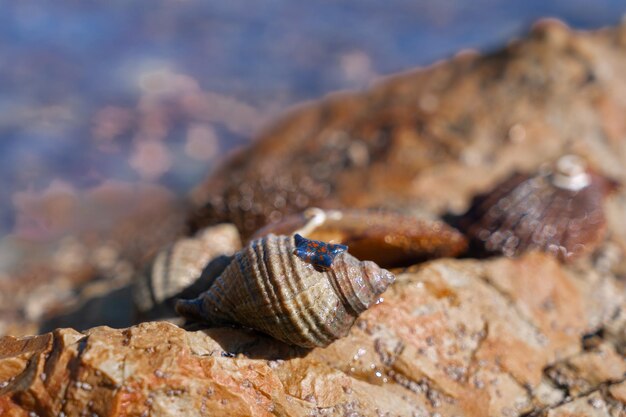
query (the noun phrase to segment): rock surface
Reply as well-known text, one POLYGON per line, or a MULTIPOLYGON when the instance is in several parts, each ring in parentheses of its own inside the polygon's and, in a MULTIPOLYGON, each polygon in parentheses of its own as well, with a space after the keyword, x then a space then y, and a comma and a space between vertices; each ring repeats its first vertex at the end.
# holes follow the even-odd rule
POLYGON ((589 33, 576 33, 556 22, 546 21, 536 26, 528 40, 513 42, 504 50, 487 56, 465 53, 431 67, 384 80, 366 92, 338 94, 297 110, 257 138, 255 144, 227 162, 221 170, 196 189, 193 198, 196 209, 189 222, 195 227, 225 221, 234 222, 247 236, 266 223, 311 206, 327 208, 358 207, 388 207, 439 214, 464 212, 474 194, 486 191, 516 170, 532 170, 566 153, 577 153, 584 157, 603 174, 625 182, 626 130, 623 115, 626 110, 626 56, 626 26, 589 33))
POLYGON ((623 285, 608 277, 563 266, 547 255, 532 253, 517 260, 499 259, 481 262, 472 260, 441 260, 414 267, 398 275, 398 282, 384 294, 384 302, 365 312, 350 333, 327 348, 308 350, 290 347, 253 331, 230 329, 213 329, 188 332, 172 324, 153 322, 119 330, 101 326, 81 333, 67 328, 31 338, 6 337, 0 341, 0 415, 7 416, 97 415, 101 416, 188 415, 262 416, 267 415, 311 415, 488 416, 511 416, 534 412, 540 415, 620 416, 625 410, 626 359, 618 352, 626 349, 624 335, 611 339, 600 332, 604 324, 626 322, 623 285))

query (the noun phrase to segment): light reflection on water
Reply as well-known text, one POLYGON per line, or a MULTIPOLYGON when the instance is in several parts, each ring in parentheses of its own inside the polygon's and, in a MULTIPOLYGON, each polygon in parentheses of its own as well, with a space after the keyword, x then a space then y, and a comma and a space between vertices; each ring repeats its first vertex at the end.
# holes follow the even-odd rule
POLYGON ((297 2, 284 0, 248 1, 155 0, 86 2, 74 0, 32 2, 6 0, 0 20, 0 155, 0 237, 9 233, 27 240, 48 241, 85 226, 71 218, 51 219, 48 212, 85 201, 84 193, 107 184, 147 183, 160 185, 174 195, 181 195, 202 178, 228 150, 244 145, 256 131, 291 105, 339 89, 363 89, 377 77, 432 62, 464 48, 492 49, 523 33, 539 16, 557 16, 577 28, 591 28, 617 23, 626 9, 623 0, 569 0, 512 2, 501 0, 396 1, 360 0, 297 2), (39 199, 43 194, 69 198, 70 203, 43 204, 39 199))

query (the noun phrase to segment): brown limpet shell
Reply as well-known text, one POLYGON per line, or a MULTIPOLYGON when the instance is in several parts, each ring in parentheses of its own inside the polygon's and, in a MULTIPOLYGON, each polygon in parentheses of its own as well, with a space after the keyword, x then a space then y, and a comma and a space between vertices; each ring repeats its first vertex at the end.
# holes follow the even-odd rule
POLYGON ((592 252, 604 238, 607 228, 604 207, 605 198, 616 189, 618 184, 614 181, 593 171, 582 158, 574 155, 562 156, 548 171, 533 175, 517 173, 496 186, 491 192, 475 197, 469 210, 459 221, 459 227, 471 240, 472 249, 514 257, 530 250, 538 250, 551 253, 564 262, 570 262, 592 252))
POLYGON ((398 212, 360 209, 328 210, 313 208, 299 214, 286 217, 282 221, 268 225, 256 232, 252 239, 258 238, 271 233, 278 234, 300 233, 310 239, 325 241, 347 245, 351 254, 359 259, 372 261, 386 268, 401 267, 436 258, 457 256, 467 249, 467 240, 459 231, 441 221, 419 218, 398 212))

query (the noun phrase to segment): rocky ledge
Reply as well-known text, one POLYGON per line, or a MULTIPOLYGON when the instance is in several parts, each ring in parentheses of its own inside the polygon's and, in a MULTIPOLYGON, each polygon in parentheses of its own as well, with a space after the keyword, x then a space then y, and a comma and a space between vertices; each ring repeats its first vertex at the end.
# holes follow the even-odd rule
POLYGON ((98 327, 81 333, 67 328, 29 338, 4 337, 0 342, 0 414, 4 416, 89 416, 208 415, 249 416, 279 415, 418 416, 623 416, 626 410, 626 315, 623 285, 607 275, 579 268, 564 267, 547 255, 532 253, 518 259, 472 260, 438 260, 400 272, 396 283, 384 295, 384 301, 363 314, 347 336, 326 348, 309 350, 291 347, 252 331, 226 328, 188 331, 166 322, 149 322, 125 329, 98 327))

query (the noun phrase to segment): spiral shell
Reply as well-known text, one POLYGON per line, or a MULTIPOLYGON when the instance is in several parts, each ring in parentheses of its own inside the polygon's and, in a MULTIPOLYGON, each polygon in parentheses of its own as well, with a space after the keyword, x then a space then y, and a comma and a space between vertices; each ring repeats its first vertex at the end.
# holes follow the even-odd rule
POLYGON ((211 279, 218 276, 229 263, 229 257, 242 247, 237 229, 232 224, 221 224, 201 230, 193 237, 180 239, 163 249, 152 259, 135 280, 133 287, 133 299, 137 315, 139 320, 152 319, 174 316, 174 298, 183 296, 187 291, 197 294, 207 289, 211 279))
POLYGON ((536 175, 516 174, 497 186, 489 193, 476 197, 470 209, 462 218, 459 226, 472 240, 473 245, 489 253, 500 253, 510 257, 519 255, 527 250, 539 250, 551 253, 564 262, 572 261, 594 250, 604 237, 607 227, 604 212, 604 199, 618 186, 615 182, 590 170, 582 158, 572 155, 567 155, 560 158, 550 170, 536 175))
POLYGON ((328 271, 318 271, 310 264, 293 254, 295 247, 293 236, 278 236, 270 234, 249 244, 237 253, 230 264, 208 290, 193 300, 180 300, 176 306, 177 312, 186 318, 204 322, 211 326, 240 325, 261 331, 289 344, 307 347, 326 346, 335 340, 346 335, 359 314, 378 301, 379 297, 394 280, 393 274, 368 261, 362 262, 345 252, 337 255, 328 271))
POLYGON ((330 241, 347 245, 352 255, 362 260, 370 260, 385 268, 407 266, 427 260, 444 257, 454 257, 467 249, 467 240, 459 231, 441 221, 417 217, 399 212, 361 209, 326 210, 312 208, 300 214, 289 216, 279 222, 271 224, 257 231, 253 238, 258 238, 270 233, 279 234, 299 233, 311 239, 330 241))

